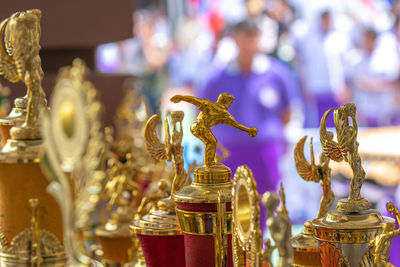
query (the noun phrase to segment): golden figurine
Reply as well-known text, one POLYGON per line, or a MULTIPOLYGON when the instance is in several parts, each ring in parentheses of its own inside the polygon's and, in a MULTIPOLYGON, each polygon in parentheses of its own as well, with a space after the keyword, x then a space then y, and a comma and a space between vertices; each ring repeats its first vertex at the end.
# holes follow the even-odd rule
POLYGON ((117 227, 118 224, 128 223, 133 219, 139 203, 141 191, 140 186, 133 180, 135 169, 134 163, 131 154, 128 153, 126 157, 126 163, 121 163, 118 159, 112 158, 108 160, 108 173, 109 179, 105 186, 104 194, 104 198, 108 200, 107 209, 111 214, 111 219, 106 223, 106 228, 112 228, 117 227), (118 207, 116 211, 112 211, 114 207, 118 207))
MULTIPOLYGON (((390 252, 390 248, 392 243, 392 239, 400 235, 400 229, 395 229, 395 225, 391 223, 386 223, 383 227, 383 232, 375 237, 372 241, 371 240, 367 249, 368 250, 372 249, 374 251, 372 252, 374 259, 374 266, 380 267, 384 267, 395 266, 389 263, 390 252)), ((391 202, 388 202, 386 205, 387 209, 396 219, 399 224, 400 222, 400 216, 398 208, 391 202)))
POLYGON ((52 96, 51 103, 51 114, 47 110, 42 117, 42 131, 45 149, 45 159, 41 162, 43 169, 47 172, 50 183, 48 190, 58 201, 62 211, 64 226, 64 242, 69 264, 73 266, 91 266, 92 261, 87 251, 82 237, 84 232, 90 228, 92 223, 91 216, 96 210, 107 177, 105 171, 103 162, 107 155, 107 145, 101 123, 102 104, 97 100, 97 92, 91 83, 87 80, 88 70, 83 61, 79 59, 74 59, 72 66, 65 67, 60 70, 52 96))
POLYGON ((0 75, 2 75, 8 80, 14 83, 19 81, 23 81, 27 88, 27 109, 25 121, 22 126, 16 126, 11 129, 11 137, 15 140, 32 140, 41 138, 39 123, 39 113, 46 105, 45 94, 41 86, 43 75, 39 53, 40 47, 39 43, 40 37, 40 26, 41 10, 33 9, 25 12, 16 12, 9 18, 3 21, 0 26, 0 34, 2 38, 2 45, 4 40, 5 49, 0 44, 0 75))
POLYGON ((167 113, 165 120, 165 143, 163 143, 157 138, 156 128, 160 115, 153 115, 148 121, 145 128, 146 149, 152 157, 158 160, 163 160, 172 161, 175 171, 174 170, 175 175, 172 184, 171 195, 184 186, 190 183, 190 179, 187 174, 184 168, 183 154, 183 147, 181 144, 183 135, 182 128, 182 122, 184 114, 182 111, 172 111, 167 113), (168 120, 169 115, 171 118, 172 134, 171 136, 168 120))
POLYGON ((333 133, 326 130, 326 119, 333 109, 327 110, 321 120, 320 131, 320 136, 323 154, 335 161, 339 162, 344 160, 352 168, 353 174, 351 181, 349 198, 338 200, 335 210, 329 210, 325 216, 312 220, 310 228, 312 229, 313 235, 318 241, 321 266, 348 266, 353 267, 373 265, 373 259, 367 255, 371 254, 366 249, 367 245, 378 235, 382 233, 384 225, 395 223, 392 218, 382 216, 378 211, 370 208, 370 202, 360 196, 360 191, 365 178, 365 172, 361 164, 361 160, 358 151, 357 135, 358 131, 356 119, 356 106, 353 104, 346 104, 334 110, 334 120, 337 137, 337 141, 333 141, 333 133))
POLYGON ((216 156, 217 141, 211 130, 213 126, 223 124, 248 133, 252 137, 256 136, 257 132, 256 127, 248 128, 238 123, 229 112, 228 109, 235 98, 227 93, 221 93, 216 102, 189 96, 178 95, 171 98, 172 102, 177 103, 183 101, 193 104, 201 111, 191 127, 192 134, 201 140, 205 145, 205 150, 203 166, 197 167, 194 171, 194 182, 190 185, 184 186, 172 196, 175 201, 177 206, 176 210, 185 239, 190 238, 192 244, 190 249, 185 250, 185 256, 193 259, 188 267, 200 262, 205 266, 223 266, 231 261, 227 256, 229 253, 227 243, 228 237, 232 232, 230 227, 232 219, 232 213, 230 209, 230 204, 232 200, 232 190, 231 169, 219 162, 216 156), (204 244, 203 235, 213 236, 204 244), (204 211, 205 207, 212 207, 211 211, 204 211), (208 257, 212 252, 215 257, 208 257), (206 246, 207 250, 199 249, 206 246))
POLYGON ((221 93, 218 98, 217 102, 213 102, 205 99, 201 99, 191 96, 187 96, 177 95, 171 98, 171 102, 177 103, 184 101, 195 105, 200 111, 196 121, 192 124, 191 129, 192 134, 201 140, 205 145, 204 165, 211 166, 216 163, 216 159, 215 155, 216 153, 217 141, 210 128, 219 124, 224 124, 226 125, 242 131, 248 132, 249 136, 253 137, 257 135, 257 130, 255 127, 249 128, 237 123, 235 119, 229 114, 228 109, 234 100, 233 96, 227 93, 221 93))
POLYGON ((269 230, 271 234, 272 239, 274 240, 275 246, 278 249, 279 255, 278 267, 288 267, 292 263, 293 251, 290 243, 291 225, 290 221, 287 215, 277 209, 280 201, 278 196, 274 193, 270 192, 266 192, 262 197, 262 202, 268 213, 267 218, 268 218, 266 223, 269 230))
MULTIPOLYGON (((323 153, 321 153, 318 166, 315 162, 312 138, 310 142, 311 164, 306 160, 304 154, 304 146, 307 136, 305 136, 299 140, 295 146, 294 153, 295 165, 299 176, 305 180, 320 183, 323 193, 321 198, 319 210, 317 218, 322 218, 326 216, 332 205, 335 197, 332 189, 331 188, 331 171, 329 167, 329 163, 330 159, 323 153)), ((293 237, 291 241, 294 252, 294 259, 293 266, 319 266, 320 262, 318 242, 312 235, 313 231, 312 226, 310 221, 306 221, 304 224, 305 228, 301 233, 293 237)))
POLYGON ((142 200, 137 212, 136 219, 131 226, 131 230, 138 236, 147 262, 151 262, 155 265, 163 264, 163 266, 167 266, 184 265, 184 259, 183 238, 182 234, 175 211, 175 204, 170 196, 182 187, 191 183, 190 178, 184 168, 183 149, 181 143, 183 135, 182 122, 184 115, 183 111, 171 111, 166 114, 164 122, 164 144, 159 138, 157 134, 157 126, 160 119, 160 115, 153 115, 147 122, 145 128, 145 133, 146 149, 150 156, 161 161, 172 161, 175 175, 171 184, 165 177, 158 182, 158 191, 154 194, 145 196, 142 200), (164 243, 168 246, 175 247, 176 251, 167 255, 165 251, 160 251, 150 250, 151 244, 157 240, 160 244, 164 243), (166 256, 169 260, 169 263, 161 262, 166 256), (170 123, 172 126, 172 132, 171 130, 170 123))
POLYGON ((319 182, 321 186, 323 193, 320 203, 319 211, 317 218, 321 218, 325 216, 330 209, 334 201, 335 196, 331 187, 331 171, 329 167, 329 163, 330 159, 323 153, 321 153, 318 166, 315 163, 313 147, 312 138, 310 143, 311 159, 311 163, 308 163, 305 157, 303 152, 304 146, 307 136, 305 136, 299 140, 295 147, 294 154, 296 168, 298 173, 304 180, 308 181, 319 182))
POLYGON ((351 182, 350 194, 347 200, 340 200, 337 204, 337 208, 343 211, 354 212, 369 209, 371 205, 369 201, 360 197, 360 190, 365 178, 365 172, 361 164, 361 159, 358 150, 357 134, 358 130, 357 123, 355 118, 356 110, 356 106, 353 104, 346 104, 334 110, 334 119, 337 135, 337 142, 333 140, 333 133, 326 130, 326 122, 327 118, 333 109, 328 110, 324 115, 321 121, 320 134, 321 145, 324 153, 326 156, 335 161, 339 162, 343 160, 348 162, 353 171, 353 175, 351 182), (349 117, 352 119, 350 124, 349 117))
POLYGON ((123 154, 131 152, 135 158, 140 154, 140 156, 148 156, 147 153, 143 153, 144 144, 145 142, 143 134, 143 130, 146 123, 151 114, 150 112, 150 108, 146 99, 140 95, 140 92, 136 83, 133 79, 127 79, 124 83, 124 93, 123 98, 115 113, 114 119, 114 123, 116 127, 116 140, 114 148, 118 154, 123 154))

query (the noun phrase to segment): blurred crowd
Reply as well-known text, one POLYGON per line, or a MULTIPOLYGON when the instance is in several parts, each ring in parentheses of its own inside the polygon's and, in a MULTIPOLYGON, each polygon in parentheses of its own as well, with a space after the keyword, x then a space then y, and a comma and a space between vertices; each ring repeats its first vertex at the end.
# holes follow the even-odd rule
MULTIPOLYGON (((260 192, 276 189, 280 179, 279 162, 286 151, 285 130, 296 128, 318 128, 323 113, 328 109, 351 101, 357 105, 358 126, 373 127, 400 124, 400 0, 339 0, 333 1, 309 0, 183 0, 179 1, 166 1, 164 5, 138 7, 133 16, 133 38, 119 42, 101 45, 97 51, 97 67, 101 72, 130 74, 139 78, 142 93, 148 97, 153 112, 170 107, 169 98, 175 94, 192 95, 216 101, 222 92, 227 92, 235 98, 228 110, 238 122, 259 129, 258 136, 252 139, 246 134, 225 126, 215 127, 214 134, 232 154, 225 163, 234 170, 240 164, 247 164, 253 171, 260 192)), ((334 126, 332 119, 327 126, 334 126)))

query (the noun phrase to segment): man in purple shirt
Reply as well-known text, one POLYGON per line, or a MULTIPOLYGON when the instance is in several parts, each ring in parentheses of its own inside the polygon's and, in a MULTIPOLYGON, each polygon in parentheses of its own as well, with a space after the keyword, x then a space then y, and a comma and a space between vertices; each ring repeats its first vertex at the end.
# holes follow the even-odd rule
MULTIPOLYGON (((258 128, 258 135, 250 140, 246 137, 246 133, 238 132, 233 129, 215 126, 213 130, 216 137, 232 154, 224 163, 234 171, 240 165, 246 164, 252 169, 259 193, 261 194, 269 190, 275 191, 280 178, 278 163, 285 150, 284 126, 289 120, 290 113, 287 81, 293 77, 287 77, 288 70, 283 76, 280 70, 283 69, 281 63, 276 60, 259 53, 259 42, 260 32, 254 21, 246 20, 237 24, 234 28, 232 36, 238 47, 238 56, 223 69, 214 71, 202 92, 202 97, 215 101, 220 93, 226 92, 234 96, 236 100, 231 105, 230 112, 236 120, 258 128)), ((265 224, 264 212, 262 208, 261 226, 265 224)))

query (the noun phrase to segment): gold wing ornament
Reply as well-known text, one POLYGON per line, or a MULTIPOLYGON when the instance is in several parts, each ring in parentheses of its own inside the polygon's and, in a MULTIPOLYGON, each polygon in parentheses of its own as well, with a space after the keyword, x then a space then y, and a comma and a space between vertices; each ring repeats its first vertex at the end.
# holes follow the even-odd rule
POLYGON ((158 137, 156 130, 160 117, 159 115, 153 115, 146 124, 145 129, 146 150, 154 159, 172 161, 175 171, 175 175, 172 183, 171 194, 172 195, 181 188, 191 182, 190 178, 184 169, 183 148, 181 144, 183 135, 182 126, 182 121, 185 114, 181 111, 171 111, 166 114, 164 122, 165 127, 164 132, 164 137, 165 143, 162 143, 158 137), (170 124, 172 125, 172 133, 171 135, 170 124))
POLYGON ((45 111, 43 115, 42 131, 46 152, 41 165, 49 177, 50 183, 48 190, 58 201, 62 211, 64 226, 64 233, 65 239, 64 244, 71 266, 90 266, 91 262, 81 237, 83 231, 90 227, 90 217, 97 205, 104 186, 106 176, 103 166, 105 151, 105 143, 100 121, 102 106, 97 100, 97 93, 92 84, 86 78, 88 70, 83 61, 75 58, 71 67, 64 67, 58 75, 51 101, 51 112, 45 111), (72 173, 68 178, 64 172, 72 173))
POLYGON ((326 111, 321 120, 320 131, 320 139, 323 152, 326 155, 331 159, 335 161, 339 162, 343 160, 347 161, 347 150, 345 141, 343 137, 343 129, 342 127, 338 133, 338 142, 333 140, 334 134, 326 129, 326 122, 329 115, 332 112, 333 108, 326 111))
POLYGON ((315 163, 313 147, 312 138, 311 139, 310 145, 311 157, 311 164, 307 161, 305 157, 303 152, 304 150, 304 146, 307 136, 305 136, 299 140, 295 146, 294 153, 295 164, 297 171, 301 178, 302 178, 307 181, 310 181, 319 182, 320 179, 317 167, 316 167, 315 163))
MULTIPOLYGON (((166 144, 161 142, 157 135, 156 129, 160 119, 160 114, 156 114, 151 117, 146 124, 145 129, 145 139, 146 149, 149 154, 154 158, 158 160, 166 160, 170 161, 171 157, 167 144, 169 143, 169 139, 165 138, 166 144)), ((165 123, 165 132, 169 137, 169 128, 168 123, 165 123)))
MULTIPOLYGON (((17 82, 21 79, 17 70, 15 63, 15 61, 4 48, 3 43, 4 42, 0 42, 0 75, 1 75, 6 79, 13 83, 17 82)), ((5 29, 10 19, 8 18, 1 22, 0 27, 0 36, 4 37, 5 33, 5 29)), ((6 41, 9 38, 5 38, 6 41)))

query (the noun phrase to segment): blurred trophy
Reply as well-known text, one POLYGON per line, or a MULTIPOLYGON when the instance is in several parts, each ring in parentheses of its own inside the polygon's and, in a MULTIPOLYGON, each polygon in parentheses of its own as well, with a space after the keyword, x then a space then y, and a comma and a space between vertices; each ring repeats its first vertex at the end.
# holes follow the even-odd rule
POLYGON ((131 154, 126 154, 126 162, 122 163, 115 157, 108 158, 108 181, 102 195, 107 201, 107 210, 110 215, 108 221, 103 225, 98 226, 94 231, 99 240, 102 247, 103 253, 102 261, 105 266, 121 266, 129 262, 133 262, 136 257, 138 246, 128 228, 136 213, 141 195, 141 188, 133 179, 135 171, 135 166, 131 154))
POLYGON ((290 243, 291 229, 291 224, 285 206, 285 198, 282 185, 281 187, 280 197, 274 193, 270 192, 263 193, 262 202, 268 213, 268 218, 266 222, 269 231, 274 242, 273 246, 268 238, 263 242, 259 219, 260 214, 259 207, 260 198, 257 192, 256 184, 251 171, 247 166, 243 165, 238 167, 234 176, 232 194, 232 231, 233 259, 235 267, 247 266, 256 267, 272 267, 271 258, 273 250, 277 249, 279 254, 279 261, 277 266, 284 267, 291 266, 292 258, 292 248, 290 243), (281 208, 277 209, 280 201, 281 203, 281 208), (246 263, 245 259, 246 254, 248 258, 246 263))
MULTIPOLYGON (((12 136, 1 150, 0 157, 0 212, 1 216, 0 220, 2 240, 3 244, 8 242, 9 246, 0 246, 0 262, 7 266, 23 264, 32 264, 40 262, 45 265, 58 265, 65 261, 62 245, 54 246, 54 250, 46 248, 57 243, 61 244, 63 240, 62 220, 60 210, 55 199, 45 191, 49 182, 42 172, 39 165, 40 160, 39 153, 42 146, 39 123, 39 112, 46 108, 45 95, 41 87, 41 83, 43 76, 39 54, 40 24, 41 12, 37 10, 29 10, 25 12, 17 12, 0 23, 0 74, 6 79, 14 83, 21 81, 27 86, 27 96, 16 101, 27 112, 21 110, 20 115, 11 118, 7 124, 7 119, 2 121, 3 125, 13 126, 10 131, 12 136), (35 227, 37 235, 27 235, 33 217, 41 222, 35 227), (30 214, 32 209, 36 210, 34 216, 30 214), (43 235, 52 237, 42 239, 43 235), (33 204, 31 199, 36 199, 33 204)), ((7 139, 8 132, 3 138, 7 139)))
POLYGON ((176 203, 176 209, 182 232, 184 233, 186 267, 198 266, 233 266, 231 241, 232 233, 231 225, 232 219, 231 207, 232 191, 231 170, 226 166, 216 161, 216 151, 217 141, 210 128, 220 123, 248 133, 253 138, 257 133, 257 129, 244 126, 235 121, 228 111, 231 104, 234 100, 233 96, 227 93, 221 93, 216 102, 189 96, 177 95, 171 98, 172 102, 177 103, 183 101, 193 104, 201 111, 191 127, 191 132, 205 144, 205 152, 203 166, 194 169, 194 182, 176 191, 172 197, 176 203))
POLYGON ((145 133, 146 147, 149 154, 155 159, 162 160, 172 161, 175 172, 175 175, 171 185, 167 179, 162 179, 158 184, 159 189, 158 194, 149 195, 144 197, 139 208, 136 220, 132 224, 131 229, 138 237, 145 257, 147 266, 152 267, 168 266, 173 267, 185 266, 184 241, 175 211, 175 204, 171 197, 174 193, 190 183, 190 179, 184 168, 183 151, 183 147, 181 143, 183 135, 182 124, 184 113, 181 111, 172 111, 167 113, 165 120, 165 133, 164 144, 158 137, 156 131, 160 116, 154 114, 148 121, 145 128, 145 133), (170 123, 172 126, 172 132, 170 129, 170 123), (171 252, 170 248, 174 248, 171 252))
MULTIPOLYGON (((335 196, 331 188, 331 172, 329 166, 329 159, 325 154, 321 153, 318 166, 315 162, 312 138, 310 143, 311 163, 306 160, 304 154, 304 145, 307 137, 305 136, 299 140, 294 149, 294 155, 297 172, 305 181, 320 183, 323 193, 320 203, 319 213, 317 218, 322 218, 326 216, 334 201, 335 196)), ((311 221, 308 221, 303 224, 305 228, 303 232, 295 236, 291 240, 292 246, 294 251, 293 266, 320 266, 320 262, 318 242, 313 236, 313 231, 311 221)))
POLYGON ((333 133, 326 130, 326 122, 327 118, 333 109, 328 110, 324 115, 321 121, 320 130, 320 137, 324 155, 332 160, 339 162, 343 160, 349 164, 353 172, 353 176, 351 180, 350 193, 348 199, 342 199, 337 202, 335 210, 328 211, 324 217, 312 220, 313 235, 318 240, 322 267, 331 266, 374 266, 373 258, 368 257, 368 253, 367 246, 377 235, 381 234, 385 225, 389 225, 394 223, 393 219, 386 217, 382 217, 380 213, 374 209, 370 209, 371 203, 366 199, 361 197, 360 192, 365 176, 358 150, 357 134, 358 130, 356 119, 356 106, 353 104, 346 104, 334 110, 334 119, 337 136, 337 141, 333 141, 333 133))
POLYGON ((83 61, 79 59, 74 59, 72 66, 65 67, 60 70, 51 99, 51 113, 47 110, 42 116, 42 132, 44 139, 45 153, 42 167, 46 172, 51 182, 47 190, 56 198, 62 211, 64 235, 64 245, 68 260, 68 266, 99 266, 100 263, 93 261, 87 252, 85 247, 84 232, 90 229, 92 224, 92 215, 95 211, 100 199, 107 176, 106 176, 104 163, 107 155, 107 148, 101 122, 102 106, 97 99, 97 92, 91 83, 87 80, 88 70, 83 61))

